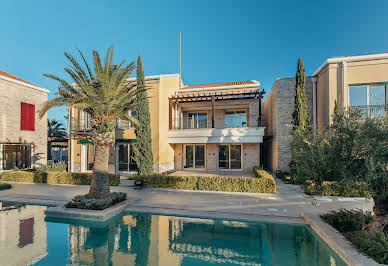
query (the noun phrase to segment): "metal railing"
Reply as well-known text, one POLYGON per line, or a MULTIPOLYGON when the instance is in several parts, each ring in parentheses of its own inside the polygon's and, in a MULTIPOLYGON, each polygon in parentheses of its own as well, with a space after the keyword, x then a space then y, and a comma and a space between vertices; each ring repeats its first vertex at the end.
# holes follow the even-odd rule
POLYGON ((199 118, 185 117, 183 118, 176 118, 172 120, 172 129, 195 129, 208 128, 212 128, 212 123, 211 119, 207 118, 199 118))
MULTIPOLYGON (((72 133, 85 134, 91 133, 92 129, 92 124, 90 120, 88 119, 82 120, 84 119, 72 119, 71 122, 71 129, 72 133)), ((130 121, 119 119, 117 119, 116 124, 116 129, 129 129, 133 128, 133 125, 131 125, 130 121)))
MULTIPOLYGON (((183 118, 173 118, 172 121, 172 130, 181 129, 194 129, 209 128, 213 128, 212 122, 212 118, 197 118, 185 117, 183 118)), ((250 126, 247 122, 235 123, 233 123, 233 127, 231 122, 229 123, 224 122, 224 127, 222 128, 237 128, 246 127, 250 126)), ((261 115, 257 119, 257 124, 255 125, 251 125, 254 127, 264 127, 264 123, 261 115)))
POLYGON ((384 113, 388 112, 388 105, 364 105, 362 106, 349 106, 350 110, 355 111, 360 113, 361 117, 365 118, 369 117, 370 118, 376 118, 380 117, 384 115, 384 113))

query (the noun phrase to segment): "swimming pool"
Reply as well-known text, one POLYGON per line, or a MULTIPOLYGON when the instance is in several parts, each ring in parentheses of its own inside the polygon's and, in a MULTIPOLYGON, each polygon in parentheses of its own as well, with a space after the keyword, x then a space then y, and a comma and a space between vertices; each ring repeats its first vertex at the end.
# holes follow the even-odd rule
POLYGON ((323 241, 307 226, 299 225, 268 223, 256 223, 210 219, 204 219, 144 214, 128 213, 116 218, 104 225, 92 224, 81 224, 75 221, 54 220, 56 222, 45 220, 44 212, 48 207, 42 206, 7 204, 0 204, 1 208, 0 217, 0 264, 13 265, 137 265, 297 265, 347 265, 344 261, 323 241))

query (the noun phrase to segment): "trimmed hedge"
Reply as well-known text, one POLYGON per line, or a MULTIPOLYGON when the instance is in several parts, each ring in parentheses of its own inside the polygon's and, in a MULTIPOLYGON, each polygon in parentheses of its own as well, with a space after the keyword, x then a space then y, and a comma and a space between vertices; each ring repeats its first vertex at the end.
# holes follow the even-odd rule
POLYGON ((324 181, 320 184, 315 182, 311 180, 306 180, 304 187, 304 192, 308 195, 336 196, 355 197, 362 197, 371 198, 372 194, 367 183, 363 182, 354 182, 350 184, 333 181, 324 181))
MULTIPOLYGON (((59 172, 52 172, 30 171, 7 171, 2 173, 2 181, 21 182, 37 183, 58 184, 63 184, 86 185, 90 185, 91 183, 92 173, 81 173, 59 172)), ((120 182, 120 174, 109 174, 109 186, 118 186, 120 182)))
POLYGON ((136 176, 130 179, 138 180, 142 180, 144 187, 153 188, 178 189, 187 190, 223 191, 230 192, 239 192, 262 193, 276 193, 276 187, 275 182, 272 176, 263 170, 259 170, 257 173, 257 178, 246 177, 214 176, 169 176, 157 174, 149 175, 136 176))
POLYGON ((123 192, 112 192, 109 198, 105 199, 98 199, 88 198, 87 195, 79 195, 74 197, 71 201, 66 204, 65 205, 66 208, 76 208, 80 209, 99 210, 103 210, 123 201, 126 200, 127 194, 123 192))

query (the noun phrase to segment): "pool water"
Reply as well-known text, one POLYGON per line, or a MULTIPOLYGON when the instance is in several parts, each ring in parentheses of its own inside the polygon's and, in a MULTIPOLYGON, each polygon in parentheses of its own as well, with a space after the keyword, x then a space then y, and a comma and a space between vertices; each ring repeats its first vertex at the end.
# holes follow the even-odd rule
POLYGON ((83 224, 79 222, 59 220, 52 221, 45 219, 45 206, 0 204, 0 265, 7 265, 160 265, 313 265, 346 265, 335 252, 308 227, 303 225, 299 225, 268 223, 250 223, 246 222, 204 219, 129 213, 115 219, 109 223, 103 225, 93 224, 83 224))

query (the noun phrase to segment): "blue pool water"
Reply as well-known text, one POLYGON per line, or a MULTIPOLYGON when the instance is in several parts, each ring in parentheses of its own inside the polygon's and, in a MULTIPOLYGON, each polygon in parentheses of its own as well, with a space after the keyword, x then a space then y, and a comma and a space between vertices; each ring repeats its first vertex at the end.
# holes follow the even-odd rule
POLYGON ((48 208, 44 206, 29 206, 5 204, 0 204, 0 265, 140 265, 250 265, 346 265, 335 252, 306 226, 298 225, 267 223, 253 223, 230 221, 129 213, 115 219, 105 225, 91 224, 85 224, 73 221, 55 220, 45 219, 44 211, 48 208))

